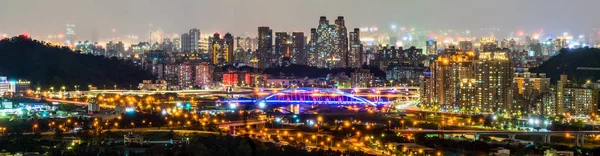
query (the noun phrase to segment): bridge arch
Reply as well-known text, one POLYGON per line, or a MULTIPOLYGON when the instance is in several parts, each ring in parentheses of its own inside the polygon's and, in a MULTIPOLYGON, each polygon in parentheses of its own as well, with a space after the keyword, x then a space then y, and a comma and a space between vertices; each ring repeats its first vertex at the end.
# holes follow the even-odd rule
POLYGON ((341 91, 336 89, 320 88, 293 88, 279 91, 260 98, 255 101, 255 105, 257 105, 260 107, 264 107, 267 103, 271 102, 290 103, 305 103, 328 104, 364 104, 376 106, 376 103, 364 98, 356 96, 352 94, 341 91), (283 98, 278 98, 278 96, 283 96, 283 98))

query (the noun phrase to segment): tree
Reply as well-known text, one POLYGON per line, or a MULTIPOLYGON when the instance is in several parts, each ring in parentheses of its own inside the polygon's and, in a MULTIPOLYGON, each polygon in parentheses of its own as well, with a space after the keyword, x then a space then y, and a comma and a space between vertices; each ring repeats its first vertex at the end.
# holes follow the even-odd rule
POLYGON ((167 138, 170 139, 174 139, 175 138, 175 134, 173 130, 170 130, 166 135, 167 138))
POLYGON ((135 66, 134 62, 85 54, 77 54, 67 47, 54 46, 47 43, 31 39, 26 36, 19 36, 0 40, 0 75, 30 80, 34 84, 40 84, 39 87, 84 85, 92 84, 97 85, 105 84, 110 85, 118 84, 122 85, 137 84, 143 80, 154 79, 151 73, 135 66))
POLYGON ((58 140, 62 141, 63 135, 63 131, 61 129, 57 128, 55 130, 54 137, 57 141, 58 140))

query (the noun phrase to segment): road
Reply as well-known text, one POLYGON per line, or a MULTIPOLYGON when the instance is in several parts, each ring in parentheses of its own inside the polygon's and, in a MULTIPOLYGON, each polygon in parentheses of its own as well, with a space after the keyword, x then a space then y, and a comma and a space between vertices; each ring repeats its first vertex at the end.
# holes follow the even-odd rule
POLYGON ((556 134, 600 134, 600 131, 547 131, 543 132, 529 131, 496 131, 490 130, 492 131, 480 130, 394 130, 395 132, 406 133, 429 133, 450 134, 472 133, 483 134, 520 134, 535 135, 556 134))

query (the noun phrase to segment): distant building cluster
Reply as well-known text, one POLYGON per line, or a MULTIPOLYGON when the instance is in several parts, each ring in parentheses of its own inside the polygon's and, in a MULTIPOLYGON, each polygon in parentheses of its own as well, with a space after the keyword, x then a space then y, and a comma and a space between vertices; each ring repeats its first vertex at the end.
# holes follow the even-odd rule
POLYGON ((112 40, 100 45, 93 37, 91 41, 76 41, 75 24, 67 23, 66 36, 48 36, 53 39, 62 39, 80 53, 125 59, 155 75, 158 79, 141 82, 138 88, 150 90, 209 89, 239 86, 260 87, 298 87, 302 86, 346 88, 361 87, 409 86, 420 86, 420 105, 429 109, 452 112, 546 115, 570 115, 583 116, 598 112, 598 87, 595 87, 596 82, 577 84, 561 78, 555 85, 545 73, 531 73, 527 69, 537 67, 564 48, 575 48, 599 45, 593 38, 584 35, 574 36, 567 33, 557 36, 548 35, 542 31, 527 33, 518 31, 504 39, 497 39, 494 34, 500 30, 493 28, 486 28, 479 31, 491 35, 483 37, 473 37, 470 30, 462 31, 451 30, 433 31, 392 25, 388 31, 381 31, 377 26, 371 26, 348 29, 344 16, 338 16, 332 23, 326 16, 321 16, 317 25, 308 32, 296 31, 291 32, 275 31, 267 26, 258 26, 255 35, 236 36, 230 33, 204 33, 196 27, 178 35, 168 35, 160 29, 150 32, 150 41, 129 43, 120 40, 138 39, 136 35, 112 40), (277 76, 264 74, 264 69, 286 67, 296 65, 332 69, 349 68, 345 73, 329 73, 326 77, 310 78, 281 74, 277 76), (384 72, 385 76, 376 77, 372 69, 378 69, 384 72))

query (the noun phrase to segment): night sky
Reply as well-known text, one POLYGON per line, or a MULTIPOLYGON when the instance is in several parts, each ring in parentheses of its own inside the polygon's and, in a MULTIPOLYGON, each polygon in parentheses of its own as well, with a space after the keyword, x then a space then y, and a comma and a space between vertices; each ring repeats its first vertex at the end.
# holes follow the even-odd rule
POLYGON ((381 30, 389 30, 390 25, 395 24, 399 27, 413 27, 426 29, 461 30, 469 29, 473 32, 482 28, 500 28, 501 32, 506 33, 517 30, 531 31, 543 29, 548 32, 561 33, 567 31, 574 33, 588 31, 599 26, 598 13, 599 0, 1 0, 0 5, 0 33, 12 35, 23 33, 42 35, 64 33, 66 23, 71 20, 76 26, 77 37, 85 38, 91 36, 93 29, 97 30, 100 38, 105 38, 114 28, 119 35, 130 34, 138 35, 142 38, 147 38, 148 31, 160 28, 168 34, 185 32, 191 28, 199 28, 204 32, 231 32, 235 35, 255 35, 258 26, 270 26, 276 31, 302 31, 307 32, 318 24, 319 16, 326 15, 332 24, 335 17, 341 15, 345 16, 347 26, 351 28, 357 27, 376 26, 381 30))

